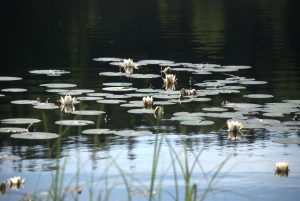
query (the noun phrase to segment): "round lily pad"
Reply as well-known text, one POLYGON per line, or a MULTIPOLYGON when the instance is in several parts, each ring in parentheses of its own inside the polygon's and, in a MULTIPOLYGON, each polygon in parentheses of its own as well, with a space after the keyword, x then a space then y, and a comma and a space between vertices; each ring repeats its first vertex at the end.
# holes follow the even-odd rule
POLYGON ((25 128, 11 127, 1 127, 0 129, 0 133, 18 133, 27 132, 27 129, 25 128))
POLYGON ((245 69, 249 69, 252 67, 250 66, 235 65, 227 65, 225 66, 221 66, 224 68, 239 69, 237 70, 245 69))
POLYGON ((70 90, 64 89, 47 89, 46 91, 50 93, 60 93, 58 94, 65 93, 66 93, 70 90))
POLYGON ((131 78, 144 79, 158 78, 162 77, 160 75, 152 74, 132 74, 128 75, 128 73, 126 76, 131 78))
POLYGON ((95 101, 103 99, 103 97, 89 96, 85 96, 87 97, 77 97, 76 99, 80 101, 95 101))
POLYGON ((139 131, 131 130, 122 130, 118 131, 115 131, 115 135, 127 137, 135 137, 144 136, 150 135, 154 134, 150 131, 143 130, 139 131))
POLYGON ((266 81, 262 81, 250 80, 243 80, 245 81, 241 81, 238 83, 245 85, 258 85, 267 84, 267 82, 266 81))
POLYGON ((158 89, 146 88, 139 88, 141 89, 137 89, 136 92, 145 93, 158 93, 162 91, 163 90, 158 89))
POLYGON ((70 88, 78 86, 76 84, 62 83, 50 83, 48 84, 43 84, 39 85, 42 86, 50 88, 70 88))
POLYGON ((72 114, 81 115, 101 115, 105 113, 104 111, 87 110, 78 110, 71 112, 72 114))
POLYGON ((125 100, 113 99, 105 99, 101 100, 99 100, 95 101, 98 103, 105 104, 116 104, 125 103, 126 101, 125 100))
POLYGON ((61 121, 57 121, 54 123, 60 125, 73 126, 84 126, 94 124, 94 122, 93 121, 83 120, 59 120, 61 121))
POLYGON ((21 104, 27 105, 25 104, 33 105, 39 103, 39 101, 35 100, 15 100, 10 102, 13 104, 20 104, 23 105, 21 104))
POLYGON ((0 81, 14 81, 21 80, 24 78, 18 77, 4 76, 0 76, 0 81))
POLYGON ((59 137, 59 135, 55 133, 39 132, 26 132, 28 133, 13 134, 9 137, 20 139, 24 139, 37 140, 43 140, 54 139, 59 137))
POLYGON ((184 120, 186 121, 181 121, 180 124, 190 126, 202 126, 211 125, 215 123, 213 121, 209 121, 205 120, 204 121, 200 120, 201 121, 195 120, 184 120))
POLYGON ((256 98, 260 99, 269 98, 273 98, 274 96, 273 95, 265 94, 247 94, 249 95, 245 95, 242 97, 251 98, 256 98))
POLYGON ((29 71, 29 73, 36 74, 44 74, 48 76, 62 76, 60 75, 70 73, 69 71, 61 70, 54 70, 50 69, 48 70, 35 70, 29 71))
POLYGON ((215 107, 212 107, 208 108, 202 108, 203 111, 214 112, 224 112, 228 110, 227 108, 215 107))
POLYGON ((27 90, 28 89, 20 88, 7 88, 5 89, 0 90, 3 92, 26 92, 27 90))
POLYGON ((109 83, 102 83, 103 86, 120 87, 127 87, 132 86, 132 83, 126 82, 111 82, 109 83))
POLYGON ((119 72, 102 72, 98 74, 101 76, 107 76, 111 77, 118 76, 125 76, 126 74, 127 73, 119 72))
POLYGON ((95 134, 97 135, 108 134, 114 134, 115 132, 114 130, 106 129, 89 129, 82 131, 82 134, 93 134, 91 135, 95 134))
POLYGON ((88 93, 87 96, 101 97, 105 97, 109 95, 114 95, 111 93, 88 93))
POLYGON ((110 57, 101 57, 100 58, 96 58, 92 59, 95 61, 106 62, 116 62, 124 60, 120 58, 110 57))
POLYGON ((127 111, 128 113, 137 114, 153 114, 154 112, 154 110, 152 109, 140 108, 142 109, 132 109, 127 111))
POLYGON ((275 138, 271 140, 276 143, 287 144, 300 144, 300 138, 296 138, 297 137, 293 138, 275 138))
POLYGON ((169 65, 174 63, 173 61, 167 60, 142 60, 138 61, 138 64, 141 65, 169 65))
POLYGON ((42 120, 31 118, 12 118, 8 119, 3 119, 2 118, 1 123, 6 124, 24 124, 37 123, 41 121, 42 120))
POLYGON ((38 109, 43 109, 48 110, 60 108, 58 106, 52 103, 39 103, 34 106, 33 107, 33 108, 38 109))
POLYGON ((264 116, 271 117, 283 117, 284 116, 283 113, 277 112, 269 112, 261 114, 264 116))
POLYGON ((107 91, 118 92, 122 92, 135 91, 136 89, 137 88, 127 87, 106 87, 102 88, 102 90, 107 91))

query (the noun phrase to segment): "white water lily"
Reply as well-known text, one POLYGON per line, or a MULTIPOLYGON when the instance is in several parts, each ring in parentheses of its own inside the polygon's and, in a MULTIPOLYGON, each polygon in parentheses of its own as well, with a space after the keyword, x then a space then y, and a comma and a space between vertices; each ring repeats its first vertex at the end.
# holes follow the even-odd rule
POLYGON ((16 186, 19 187, 21 185, 25 183, 25 179, 23 178, 22 180, 20 176, 16 176, 18 177, 13 177, 8 179, 8 183, 10 187, 16 186))
POLYGON ((163 117, 164 113, 164 108, 160 106, 157 106, 154 111, 154 114, 155 118, 160 119, 163 117))
POLYGON ((241 131, 243 127, 242 123, 238 121, 230 120, 231 121, 227 121, 227 125, 229 133, 230 132, 234 132, 234 133, 238 132, 242 132, 241 131))
POLYGON ((198 94, 197 93, 196 89, 190 89, 188 93, 190 96, 194 96, 198 94))
POLYGON ((73 97, 69 95, 64 96, 66 97, 61 97, 59 101, 60 102, 62 106, 71 105, 73 105, 76 100, 76 98, 75 97, 71 98, 73 97))
POLYGON ((153 97, 151 96, 152 97, 148 96, 147 97, 143 97, 143 103, 144 107, 148 107, 153 105, 153 97))
POLYGON ((128 58, 130 59, 124 59, 122 64, 119 66, 122 67, 124 69, 125 73, 130 74, 134 73, 133 72, 133 69, 138 69, 138 66, 134 63, 132 59, 128 58))
POLYGON ((176 76, 177 75, 171 74, 167 74, 165 78, 162 78, 164 82, 163 88, 164 86, 166 90, 173 90, 171 91, 175 90, 175 85, 177 81, 176 76))
POLYGON ((275 165, 276 172, 288 172, 289 168, 288 167, 288 163, 286 162, 277 162, 275 165))
POLYGON ((61 111, 64 111, 66 113, 70 113, 74 111, 75 111, 75 107, 72 103, 71 105, 61 105, 60 109, 61 107, 61 111))
POLYGON ((162 66, 161 69, 161 73, 164 73, 166 75, 170 73, 171 73, 171 68, 169 67, 165 67, 164 70, 162 66))

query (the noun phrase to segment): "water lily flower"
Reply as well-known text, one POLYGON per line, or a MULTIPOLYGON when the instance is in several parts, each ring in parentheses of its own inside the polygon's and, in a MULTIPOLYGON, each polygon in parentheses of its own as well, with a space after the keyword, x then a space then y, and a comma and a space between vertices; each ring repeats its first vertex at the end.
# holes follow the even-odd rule
POLYGON ((275 164, 276 172, 288 172, 289 168, 288 167, 288 163, 286 162, 278 162, 275 164))
POLYGON ((154 114, 155 118, 160 119, 163 117, 164 113, 164 108, 160 106, 157 106, 154 111, 154 114))
POLYGON ((144 107, 148 107, 153 105, 153 97, 151 96, 152 97, 148 96, 147 97, 143 97, 143 103, 144 107))
POLYGON ((240 140, 242 136, 241 132, 228 132, 228 134, 227 139, 230 140, 235 141, 236 140, 240 140))
POLYGON ((166 90, 173 90, 171 91, 175 90, 175 85, 177 81, 176 76, 177 75, 171 74, 167 74, 165 78, 162 78, 164 82, 163 88, 164 86, 166 90))
POLYGON ((241 132, 241 131, 243 127, 242 123, 238 121, 230 120, 231 121, 227 121, 227 125, 229 133, 230 132, 237 133, 237 132, 241 132))
POLYGON ((188 93, 190 96, 195 96, 197 93, 196 89, 190 89, 188 93))
POLYGON ((180 91, 180 98, 182 98, 187 95, 187 93, 185 89, 183 87, 180 91))
POLYGON ((128 58, 130 59, 124 59, 122 64, 119 66, 122 67, 124 69, 125 73, 130 74, 134 73, 133 72, 133 69, 138 69, 138 66, 134 63, 132 59, 128 58))
POLYGON ((68 105, 73 105, 76 100, 76 98, 75 97, 71 98, 73 97, 69 95, 67 95, 63 98, 62 96, 61 99, 58 101, 62 103, 60 104, 65 106, 68 105))
POLYGON ((7 181, 10 188, 16 188, 18 189, 23 183, 24 185, 25 179, 23 178, 22 180, 20 176, 16 176, 18 177, 13 177, 8 179, 8 181, 7 181))
POLYGON ((164 73, 166 75, 170 73, 171 73, 171 68, 169 67, 165 67, 164 70, 162 66, 161 69, 161 73, 164 73))

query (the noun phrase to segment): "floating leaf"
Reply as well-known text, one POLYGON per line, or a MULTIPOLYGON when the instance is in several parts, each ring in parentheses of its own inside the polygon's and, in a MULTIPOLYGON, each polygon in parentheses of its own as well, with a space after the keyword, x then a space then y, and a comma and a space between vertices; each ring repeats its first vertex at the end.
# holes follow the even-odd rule
POLYGON ((185 121, 181 121, 180 124, 190 126, 202 126, 211 125, 215 123, 213 121, 209 121, 205 120, 204 121, 200 120, 201 121, 195 120, 187 120, 185 121))
POLYGON ((123 92, 134 91, 138 88, 126 87, 105 87, 103 88, 102 89, 102 90, 106 91, 119 92, 123 92))
POLYGON ((2 118, 1 123, 6 124, 24 124, 37 123, 41 121, 42 120, 31 118, 12 118, 8 119, 3 119, 2 118))
POLYGON ((111 77, 118 76, 125 76, 126 74, 127 73, 119 72, 103 72, 98 74, 101 76, 107 76, 111 77))
POLYGON ((3 92, 26 92, 27 90, 28 89, 20 88, 7 88, 5 89, 0 90, 3 92))
POLYGON ((227 108, 215 107, 212 107, 208 108, 202 108, 203 111, 216 112, 224 112, 228 110, 227 108))
POLYGON ((55 70, 49 69, 51 70, 35 70, 29 71, 29 73, 36 74, 44 74, 48 76, 62 76, 60 75, 70 73, 69 71, 61 70, 55 70))
POLYGON ((87 110, 78 110, 71 112, 72 114, 81 115, 101 115, 105 113, 104 111, 87 110))
POLYGON ((22 104, 26 105, 27 104, 32 105, 37 104, 40 102, 36 100, 14 100, 16 101, 11 101, 12 104, 22 104))
POLYGON ((80 101, 95 101, 103 99, 103 97, 88 96, 84 97, 77 97, 76 99, 80 101))
POLYGON ((60 108, 58 106, 52 103, 40 103, 36 104, 33 108, 38 109, 46 109, 47 110, 60 108))
POLYGON ((153 114, 154 112, 154 110, 153 109, 149 109, 144 108, 140 109, 132 109, 127 111, 128 113, 137 114, 153 114))
POLYGON ((268 83, 266 81, 262 81, 250 80, 244 80, 246 81, 241 81, 238 83, 245 85, 260 85, 268 83))
POLYGON ((82 131, 82 134, 95 134, 99 135, 106 134, 104 135, 109 134, 114 134, 115 132, 114 130, 106 129, 89 129, 82 131))
POLYGON ((117 104, 124 103, 127 101, 115 99, 104 99, 103 100, 99 100, 95 101, 98 103, 105 104, 117 104))
POLYGON ((106 62, 116 62, 124 60, 120 58, 108 57, 101 57, 100 58, 96 58, 92 59, 95 61, 106 62))
POLYGON ((122 130, 118 131, 115 131, 115 135, 127 137, 135 137, 144 136, 150 135, 154 134, 150 131, 143 130, 139 131, 131 130, 122 130))
POLYGON ((114 95, 111 93, 88 93, 87 96, 101 97, 105 97, 109 95, 114 95))
POLYGON ((0 76, 0 81, 14 81, 21 80, 24 78, 18 77, 4 76, 0 76))
POLYGON ((169 65, 174 63, 173 61, 165 60, 141 60, 137 62, 139 65, 169 65))
POLYGON ((40 86, 51 88, 70 88, 78 86, 76 84, 62 83, 50 83, 48 84, 41 84, 40 86))
POLYGON ((61 121, 57 121, 54 123, 60 125, 73 126, 84 126, 94 124, 94 122, 93 121, 83 120, 59 120, 61 121))
POLYGON ((16 133, 27 132, 27 129, 25 128, 11 127, 1 127, 0 129, 0 133, 16 133))
POLYGON ((132 83, 124 82, 112 82, 110 83, 102 83, 103 86, 120 87, 125 87, 132 86, 132 83))
POLYGON ((269 98, 273 98, 274 96, 273 95, 265 94, 247 94, 249 95, 245 95, 242 97, 251 98, 256 98, 260 99, 269 98))
POLYGON ((55 133, 39 132, 25 132, 27 133, 13 134, 9 137, 20 139, 24 139, 37 140, 43 140, 54 139, 59 137, 59 135, 55 133))
POLYGON ((158 78, 162 77, 160 75, 152 74, 129 74, 131 75, 126 74, 127 77, 141 79, 147 79, 158 78))

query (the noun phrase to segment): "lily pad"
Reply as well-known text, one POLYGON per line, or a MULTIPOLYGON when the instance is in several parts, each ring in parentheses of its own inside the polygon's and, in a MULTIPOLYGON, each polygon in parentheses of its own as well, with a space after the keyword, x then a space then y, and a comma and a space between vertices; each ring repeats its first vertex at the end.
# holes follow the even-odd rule
POLYGON ((47 110, 60 108, 58 106, 52 103, 39 103, 34 106, 33 107, 33 108, 38 109, 43 109, 47 110))
POLYGON ((70 88, 78 86, 76 84, 62 83, 50 83, 48 84, 41 84, 40 86, 51 88, 70 88))
POLYGON ((274 96, 273 95, 265 94, 247 94, 249 95, 245 95, 242 97, 251 98, 256 98, 260 99, 269 98, 273 98, 274 96))
POLYGON ((19 104, 23 105, 24 103, 24 105, 28 104, 31 105, 37 104, 40 102, 36 100, 14 100, 16 101, 11 101, 12 104, 19 104))
POLYGON ((103 100, 99 100, 95 101, 98 103, 105 104, 119 104, 127 102, 125 100, 113 99, 104 99, 103 100))
POLYGON ((59 135, 55 133, 39 132, 26 132, 28 133, 13 134, 9 137, 20 139, 24 139, 37 140, 43 140, 54 139, 59 137, 59 135))
POLYGON ((97 135, 110 134, 114 134, 115 132, 114 130, 106 129, 89 129, 82 131, 82 134, 90 134, 94 135, 93 134, 97 135))
POLYGON ((275 138, 271 140, 276 143, 287 144, 300 144, 300 138, 296 138, 297 137, 293 138, 275 138))
POLYGON ((104 111, 89 110, 78 110, 71 112, 72 114, 81 115, 101 115, 105 113, 104 111))
POLYGON ((3 119, 2 118, 1 123, 6 124, 24 124, 37 123, 41 121, 42 120, 31 118, 12 118, 8 119, 3 119))
POLYGON ((107 76, 111 77, 118 76, 125 76, 126 74, 127 73, 119 72, 102 72, 98 74, 101 76, 107 76))
POLYGON ((132 83, 124 82, 112 82, 110 83, 102 83, 103 86, 120 87, 125 87, 132 86, 132 83))
POLYGON ((143 108, 141 109, 132 109, 127 111, 128 113, 137 114, 154 114, 154 110, 153 109, 149 109, 143 108))
POLYGON ((244 80, 246 81, 241 81, 238 83, 245 85, 258 85, 267 84, 267 82, 266 81, 262 81, 250 80, 244 80))
POLYGON ((142 130, 138 131, 132 130, 122 130, 118 131, 115 131, 115 135, 127 137, 135 137, 144 136, 150 135, 154 134, 150 131, 142 130))
POLYGON ((66 93, 70 90, 64 89, 47 89, 46 91, 50 93, 56 93, 63 94, 61 93, 66 93))
POLYGON ((44 74, 48 76, 62 76, 60 75, 70 73, 69 71, 61 70, 54 70, 50 69, 48 70, 35 70, 29 71, 29 73, 36 74, 44 74))
POLYGON ((96 58, 92 59, 95 61, 106 62, 116 62, 124 60, 120 58, 110 57, 101 57, 100 58, 96 58))
POLYGON ((114 95, 111 93, 88 93, 87 96, 101 97, 105 97, 109 95, 114 95))
POLYGON ((105 87, 103 88, 102 89, 102 90, 106 91, 119 92, 123 92, 134 91, 138 88, 126 87, 105 87))
POLYGON ((18 77, 4 76, 0 76, 0 81, 14 81, 21 80, 24 78, 18 77))
POLYGON ((205 120, 204 121, 200 120, 201 121, 195 120, 187 120, 185 121, 181 121, 180 124, 190 126, 202 126, 211 125, 215 123, 213 121, 209 121, 205 120))
POLYGON ((103 99, 103 97, 89 96, 85 96, 87 97, 77 97, 76 99, 80 101, 95 101, 103 99))
POLYGON ((139 65, 167 65, 172 64, 175 62, 168 60, 141 60, 137 62, 139 65))
POLYGON ((202 108, 203 111, 214 112, 224 112, 228 110, 227 108, 215 107, 212 107, 208 108, 202 108))
POLYGON ((28 89, 20 88, 7 88, 5 89, 0 90, 3 92, 26 92, 27 90, 28 89))
POLYGON ((94 122, 93 121, 83 120, 59 120, 61 121, 57 121, 54 123, 60 125, 73 126, 84 126, 94 124, 94 122))
POLYGON ((162 77, 160 75, 152 74, 132 74, 128 75, 128 73, 126 76, 131 78, 142 79, 147 79, 158 78, 162 77))
POLYGON ((18 133, 27 132, 27 129, 25 128, 11 127, 1 127, 0 129, 0 133, 18 133))

